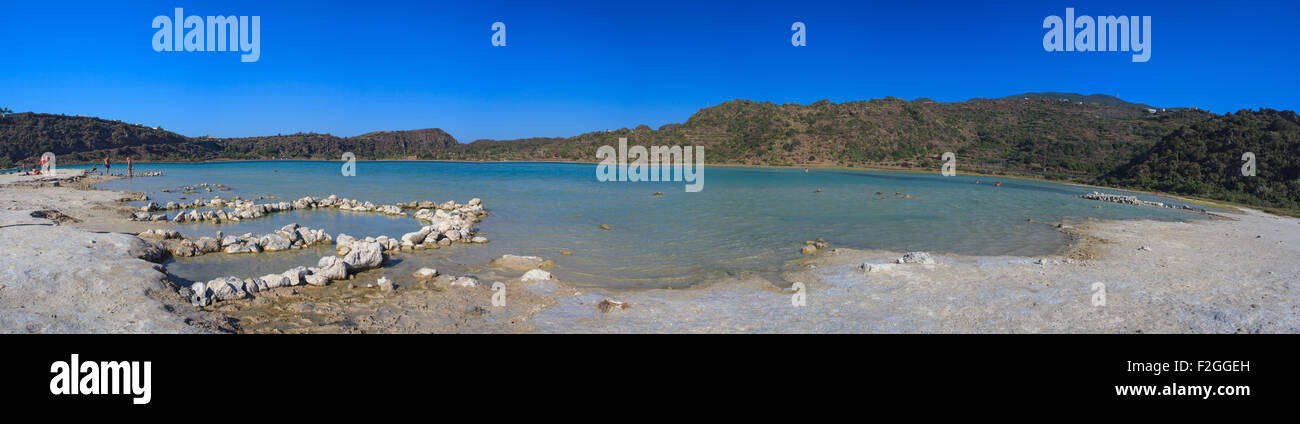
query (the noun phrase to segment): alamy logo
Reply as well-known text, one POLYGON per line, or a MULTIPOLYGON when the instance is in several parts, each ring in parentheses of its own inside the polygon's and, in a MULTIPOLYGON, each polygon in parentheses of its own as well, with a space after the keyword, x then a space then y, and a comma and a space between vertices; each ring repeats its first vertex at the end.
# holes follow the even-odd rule
POLYGON ((703 188, 704 182, 703 169, 704 153, 703 146, 686 147, 678 146, 652 146, 648 149, 640 145, 628 147, 626 137, 619 138, 619 147, 617 151, 611 146, 605 145, 597 149, 597 157, 601 160, 596 169, 597 180, 601 182, 618 181, 644 182, 649 181, 686 181, 685 192, 700 192, 703 188), (628 160, 631 155, 632 161, 630 167, 628 160), (695 160, 692 167, 692 156, 695 160))
POLYGON ((1095 18, 1088 16, 1075 16, 1074 8, 1067 8, 1064 20, 1056 15, 1047 16, 1043 21, 1042 27, 1048 30, 1043 39, 1043 49, 1049 52, 1068 51, 1088 52, 1099 51, 1133 51, 1132 62, 1146 62, 1150 59, 1152 46, 1151 23, 1151 16, 1099 16, 1095 18))
POLYGON ((53 395, 91 395, 126 394, 135 396, 132 400, 134 404, 148 404, 151 399, 151 361, 96 361, 79 362, 79 354, 72 354, 69 362, 57 361, 51 364, 50 371, 54 375, 48 388, 53 395))
POLYGON ((152 40, 153 49, 157 52, 171 51, 200 52, 209 51, 216 52, 227 51, 245 53, 240 56, 241 62, 257 62, 260 57, 260 16, 206 16, 206 20, 198 15, 184 16, 183 8, 175 8, 175 19, 162 15, 155 17, 152 22, 152 28, 158 29, 152 40))

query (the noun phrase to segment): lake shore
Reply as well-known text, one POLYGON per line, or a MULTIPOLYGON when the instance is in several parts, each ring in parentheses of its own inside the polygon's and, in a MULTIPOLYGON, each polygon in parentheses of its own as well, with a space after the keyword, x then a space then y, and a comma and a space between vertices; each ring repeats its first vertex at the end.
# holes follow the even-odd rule
POLYGON ((484 283, 470 289, 416 279, 397 273, 397 291, 385 292, 367 288, 382 272, 368 271, 329 286, 282 288, 200 309, 178 295, 161 266, 139 258, 142 241, 133 234, 168 224, 127 221, 123 200, 132 194, 89 188, 105 178, 61 176, 58 187, 48 178, 0 176, 0 278, 0 332, 75 333, 236 332, 711 332, 1027 333, 1050 332, 1143 333, 1299 333, 1300 273, 1300 220, 1246 210, 1217 219, 1192 222, 1130 221, 1091 221, 1076 226, 1080 241, 1064 255, 1042 258, 935 255, 935 264, 887 264, 903 253, 829 248, 796 260, 797 270, 785 272, 778 281, 752 277, 719 280, 685 289, 627 290, 580 288, 558 279, 527 283, 518 280, 523 271, 478 264, 466 271, 484 283), (510 286, 508 307, 491 307, 492 281, 510 286), (805 283, 806 307, 791 306, 792 282, 805 283), (59 223, 30 215, 39 210, 55 210, 76 220, 59 223), (1094 283, 1105 284, 1106 306, 1093 306, 1094 283), (627 303, 629 308, 597 308, 606 298, 627 303), (871 273, 860 268, 863 263, 881 266, 871 273))

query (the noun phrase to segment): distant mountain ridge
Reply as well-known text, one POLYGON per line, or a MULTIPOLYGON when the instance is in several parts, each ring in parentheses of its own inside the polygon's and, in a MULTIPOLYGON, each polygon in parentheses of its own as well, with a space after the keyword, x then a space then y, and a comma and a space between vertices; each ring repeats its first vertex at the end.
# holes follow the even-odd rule
POLYGON ((372 132, 353 137, 311 133, 239 138, 187 137, 156 128, 94 118, 30 113, 0 115, 0 169, 21 160, 30 165, 45 150, 58 154, 60 163, 97 162, 109 154, 119 161, 128 155, 139 161, 183 161, 263 159, 338 159, 343 152, 352 152, 360 159, 426 159, 486 161, 596 161, 595 150, 626 136, 632 145, 704 145, 707 164, 870 167, 938 170, 942 152, 956 152, 959 172, 1028 176, 1095 184, 1107 184, 1200 196, 1300 211, 1300 176, 1283 152, 1300 152, 1294 112, 1265 110, 1218 115, 1192 108, 1157 108, 1108 95, 1047 92, 945 103, 924 99, 909 101, 891 97, 843 103, 779 104, 738 99, 696 111, 683 123, 590 132, 569 137, 474 141, 463 145, 441 129, 372 132), (1260 157, 1260 180, 1244 181, 1230 173, 1245 148, 1260 157))

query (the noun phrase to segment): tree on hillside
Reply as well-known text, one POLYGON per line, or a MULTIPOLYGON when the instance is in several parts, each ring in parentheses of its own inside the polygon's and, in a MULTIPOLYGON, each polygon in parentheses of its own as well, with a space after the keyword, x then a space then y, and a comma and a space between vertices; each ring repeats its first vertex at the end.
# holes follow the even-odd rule
POLYGON ((11 109, 0 107, 0 115, 13 113, 13 111, 11 109))

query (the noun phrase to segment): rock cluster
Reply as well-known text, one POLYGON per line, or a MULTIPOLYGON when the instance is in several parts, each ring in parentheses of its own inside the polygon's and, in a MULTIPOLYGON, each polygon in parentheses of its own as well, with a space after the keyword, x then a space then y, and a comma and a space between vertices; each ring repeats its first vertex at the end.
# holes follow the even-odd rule
POLYGON ((801 249, 801 253, 806 254, 811 254, 815 253, 819 250, 823 250, 829 248, 829 243, 822 238, 817 238, 819 239, 806 241, 801 249))
MULTIPOLYGON (((406 249, 438 248, 455 242, 484 243, 489 240, 477 234, 473 226, 487 215, 477 197, 466 204, 417 202, 394 205, 376 205, 331 195, 325 198, 306 197, 290 202, 260 204, 236 199, 228 202, 218 198, 203 204, 217 207, 232 206, 235 211, 183 212, 171 220, 235 220, 255 218, 263 214, 285 210, 331 207, 344 210, 371 211, 407 216, 402 207, 429 205, 410 215, 427 224, 417 231, 405 234, 399 240, 386 236, 358 238, 342 234, 332 238, 322 230, 314 230, 292 223, 273 233, 260 236, 255 235, 204 237, 192 241, 174 230, 157 229, 144 232, 139 236, 178 256, 192 256, 212 252, 240 253, 270 251, 298 248, 321 242, 334 241, 338 256, 322 257, 314 267, 298 267, 282 273, 247 279, 224 277, 182 288, 181 292, 197 306, 206 306, 213 302, 248 297, 252 293, 272 288, 305 284, 326 285, 332 281, 350 278, 351 274, 383 266, 388 252, 406 249)), ((425 279, 448 279, 451 286, 478 287, 477 279, 466 276, 455 277, 441 276, 434 269, 421 269, 416 278, 425 279)), ((392 290, 395 286, 385 277, 379 285, 385 290, 392 290)), ((169 207, 150 204, 142 214, 169 207)))
MULTIPOLYGON (((274 288, 296 286, 307 284, 321 286, 327 285, 332 281, 347 279, 353 274, 381 266, 385 258, 382 249, 377 242, 355 241, 352 245, 352 253, 341 258, 333 256, 322 257, 315 267, 296 267, 279 274, 270 274, 256 278, 240 279, 236 277, 225 277, 214 279, 205 283, 199 282, 182 289, 182 294, 187 296, 195 306, 207 306, 214 302, 251 297, 252 293, 274 288)), ((393 290, 392 283, 388 281, 379 283, 384 290, 393 290)))
POLYGON ((219 233, 216 238, 206 236, 195 239, 188 238, 175 230, 163 229, 152 229, 139 234, 138 236, 169 252, 174 256, 187 257, 222 251, 226 253, 256 253, 266 251, 277 251, 308 246, 334 240, 323 229, 313 229, 293 223, 285 226, 274 232, 259 236, 248 233, 238 236, 224 236, 219 233))
POLYGON ((1134 196, 1130 196, 1102 193, 1094 191, 1079 197, 1084 199, 1102 201, 1123 204, 1143 206, 1149 206, 1176 209, 1206 213, 1206 209, 1200 209, 1194 208, 1184 205, 1171 205, 1160 202, 1154 202, 1141 200, 1134 196))
POLYGON ((131 214, 128 219, 135 221, 209 222, 238 221, 258 218, 271 213, 303 209, 327 208, 363 212, 378 212, 392 215, 409 216, 402 208, 412 205, 430 205, 416 212, 416 218, 426 221, 432 220, 436 210, 475 221, 487 215, 481 205, 481 200, 476 198, 464 205, 449 201, 439 205, 428 201, 421 202, 399 203, 395 205, 376 205, 372 203, 332 195, 323 198, 304 197, 291 202, 285 201, 258 204, 253 200, 241 200, 237 197, 228 201, 218 196, 206 201, 199 199, 184 203, 170 202, 163 204, 153 202, 141 207, 140 211, 131 214), (169 219, 165 213, 160 214, 153 212, 172 210, 181 209, 181 211, 169 219), (198 209, 207 207, 216 210, 202 211, 198 209))

